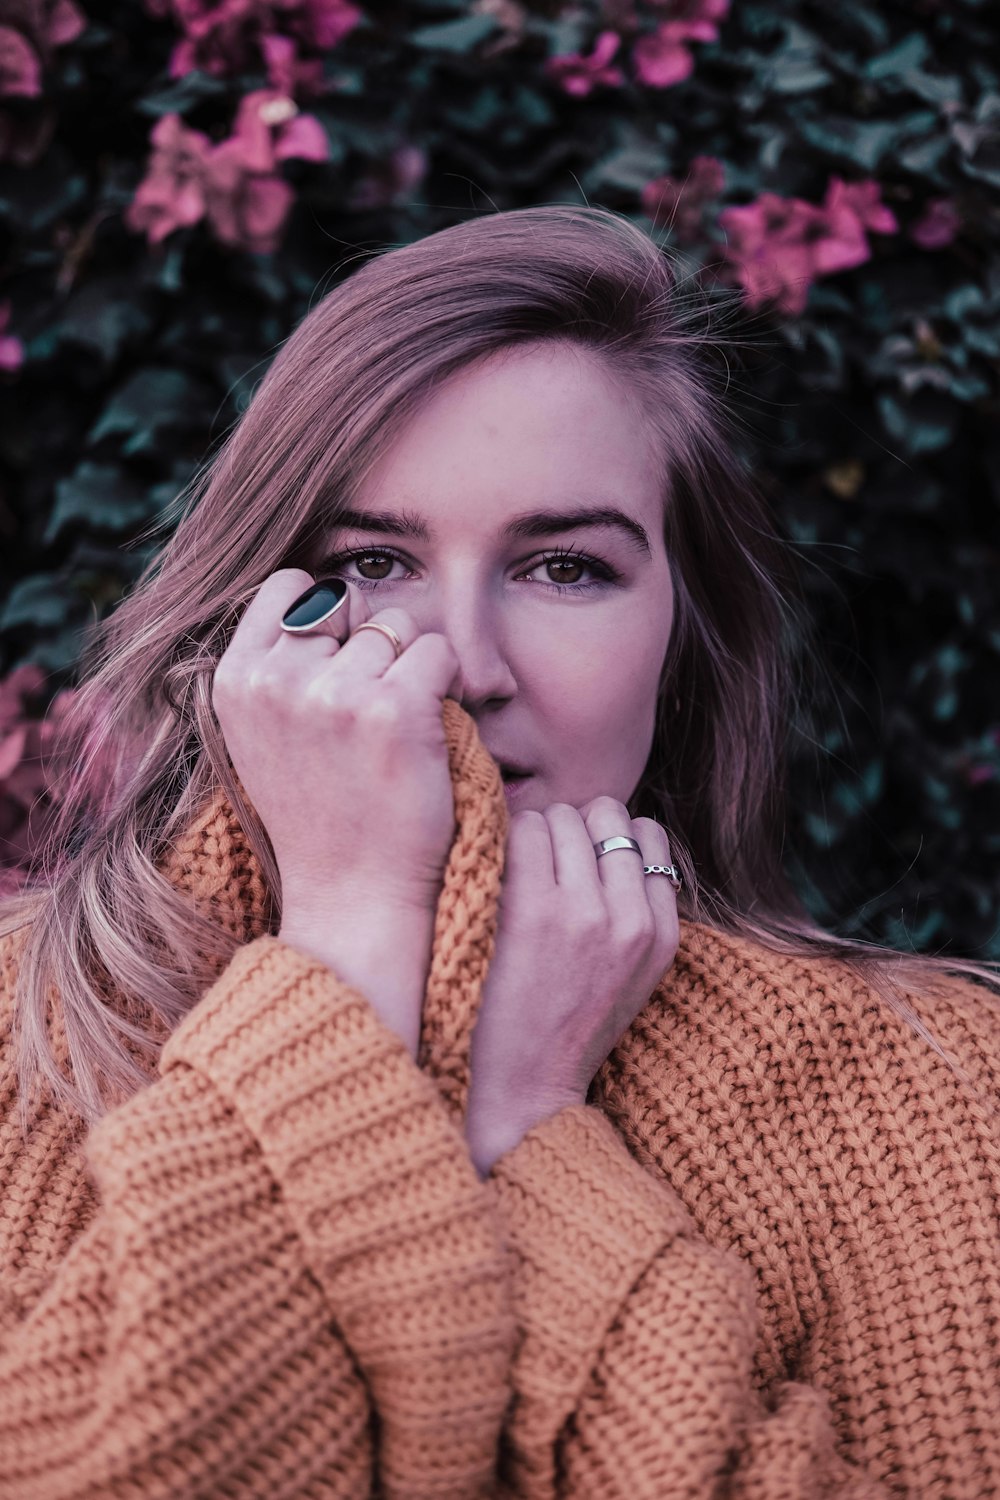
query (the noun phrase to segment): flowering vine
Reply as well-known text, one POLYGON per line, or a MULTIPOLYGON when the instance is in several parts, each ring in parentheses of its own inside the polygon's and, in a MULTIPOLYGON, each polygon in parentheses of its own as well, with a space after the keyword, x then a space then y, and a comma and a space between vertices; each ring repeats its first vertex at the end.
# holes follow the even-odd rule
POLYGON ((328 159, 329 147, 324 128, 314 116, 300 113, 293 100, 273 90, 255 90, 241 100, 232 136, 214 146, 205 134, 187 127, 176 113, 160 118, 150 136, 154 148, 148 171, 126 213, 126 224, 136 232, 145 232, 150 243, 159 242, 176 229, 192 225, 205 218, 221 243, 260 253, 276 251, 294 197, 293 188, 278 175, 279 162, 291 158, 319 161, 328 159))

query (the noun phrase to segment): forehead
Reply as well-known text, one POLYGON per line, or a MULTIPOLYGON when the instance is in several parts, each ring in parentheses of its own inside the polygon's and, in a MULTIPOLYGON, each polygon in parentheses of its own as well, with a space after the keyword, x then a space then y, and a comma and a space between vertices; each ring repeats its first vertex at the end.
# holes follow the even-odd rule
POLYGON ((499 530, 525 511, 582 509, 586 505, 618 506, 644 527, 659 525, 663 501, 655 435, 636 393, 596 355, 577 346, 550 344, 508 349, 456 372, 431 393, 351 496, 353 511, 395 510, 424 518, 433 534, 436 518, 450 528, 468 514, 499 530))

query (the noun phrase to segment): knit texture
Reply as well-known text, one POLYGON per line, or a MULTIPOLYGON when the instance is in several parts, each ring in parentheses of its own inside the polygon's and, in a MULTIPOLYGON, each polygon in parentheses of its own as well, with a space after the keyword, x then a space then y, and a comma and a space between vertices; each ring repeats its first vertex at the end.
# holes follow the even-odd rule
MULTIPOLYGON (((213 801, 163 857, 163 873, 239 943, 234 956, 166 1043, 150 1083, 90 1131, 41 1103, 26 1144, 18 1132, 9 1043, 18 936, 0 946, 0 1500, 469 1497, 473 1500, 813 1500, 980 1500, 1000 1492, 1000 1019, 981 986, 951 980, 939 1000, 912 1003, 972 1079, 965 1083, 842 964, 790 957, 685 921, 677 959, 595 1080, 589 1100, 541 1123, 479 1183, 462 1140, 472 1029, 493 950, 508 817, 499 774, 467 714, 449 699, 443 709, 458 822, 436 920, 417 1065, 357 990, 270 935, 267 894, 246 839, 225 799, 213 801)), ((64 1055, 57 996, 52 1036, 64 1055)))

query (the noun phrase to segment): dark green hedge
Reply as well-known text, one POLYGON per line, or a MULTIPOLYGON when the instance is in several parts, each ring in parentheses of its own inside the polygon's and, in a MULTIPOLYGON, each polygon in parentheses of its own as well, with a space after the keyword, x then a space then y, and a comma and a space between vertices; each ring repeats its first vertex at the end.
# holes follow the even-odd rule
POLYGON ((149 553, 143 534, 241 412, 275 349, 317 298, 365 251, 399 243, 492 208, 584 200, 626 213, 676 250, 705 287, 744 286, 747 345, 733 383, 749 446, 787 536, 797 545, 836 688, 794 732, 788 860, 818 919, 840 931, 927 950, 1000 957, 1000 487, 998 483, 1000 324, 1000 12, 974 0, 757 4, 711 0, 577 4, 420 0, 355 9, 343 0, 186 0, 8 0, 0 21, 0 537, 0 668, 38 663, 45 677, 18 677, 0 692, 0 833, 16 852, 30 721, 71 677, 82 626, 112 605, 149 553))

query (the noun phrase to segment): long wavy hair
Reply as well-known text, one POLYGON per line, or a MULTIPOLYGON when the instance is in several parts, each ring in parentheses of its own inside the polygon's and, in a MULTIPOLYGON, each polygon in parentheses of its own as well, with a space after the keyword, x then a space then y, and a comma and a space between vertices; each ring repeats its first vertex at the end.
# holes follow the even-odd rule
POLYGON ((746 463, 729 392, 725 307, 680 277, 669 254, 628 218, 599 208, 555 205, 488 214, 391 250, 368 255, 308 312, 271 362, 249 405, 173 507, 170 536, 130 593, 90 639, 72 715, 61 730, 62 760, 70 768, 47 847, 24 890, 0 906, 0 932, 28 926, 18 966, 14 1047, 21 1100, 46 1083, 57 1101, 90 1122, 147 1082, 159 1051, 152 1035, 171 1032, 232 954, 239 938, 193 910, 157 868, 158 856, 221 787, 230 799, 260 865, 275 924, 280 916, 280 882, 266 830, 240 792, 211 703, 212 674, 242 611, 269 573, 286 566, 311 567, 324 535, 363 477, 436 386, 463 367, 514 345, 567 340, 592 352, 641 404, 661 456, 664 537, 676 594, 675 620, 662 673, 653 749, 628 811, 663 823, 684 876, 681 915, 782 951, 847 962, 960 1073, 911 1006, 905 992, 934 993, 950 973, 1000 987, 995 966, 899 952, 827 933, 812 922, 781 869, 787 732, 805 700, 797 663, 808 628, 791 547, 779 537, 746 463), (70 1075, 56 1063, 45 1021, 52 992, 59 993, 70 1075))

